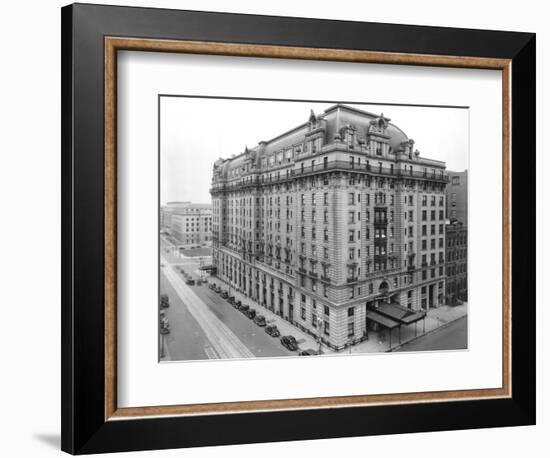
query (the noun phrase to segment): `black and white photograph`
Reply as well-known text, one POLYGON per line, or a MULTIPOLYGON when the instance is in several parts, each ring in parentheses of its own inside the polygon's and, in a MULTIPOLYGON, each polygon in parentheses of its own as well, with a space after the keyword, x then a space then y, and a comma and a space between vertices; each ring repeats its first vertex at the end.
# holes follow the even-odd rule
POLYGON ((159 212, 159 361, 176 361, 347 355, 373 353, 468 350, 468 207, 469 107, 385 104, 358 102, 261 99, 163 94, 158 96, 159 212))

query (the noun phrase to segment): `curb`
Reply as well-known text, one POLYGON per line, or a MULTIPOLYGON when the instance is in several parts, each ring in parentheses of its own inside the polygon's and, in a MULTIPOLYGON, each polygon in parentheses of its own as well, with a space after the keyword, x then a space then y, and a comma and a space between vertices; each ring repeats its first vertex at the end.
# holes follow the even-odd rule
POLYGON ((393 347, 385 351, 388 352, 392 352, 408 344, 428 335, 435 332, 445 328, 460 319, 467 317, 467 312, 466 314, 449 321, 423 334, 417 336, 407 341, 393 347))

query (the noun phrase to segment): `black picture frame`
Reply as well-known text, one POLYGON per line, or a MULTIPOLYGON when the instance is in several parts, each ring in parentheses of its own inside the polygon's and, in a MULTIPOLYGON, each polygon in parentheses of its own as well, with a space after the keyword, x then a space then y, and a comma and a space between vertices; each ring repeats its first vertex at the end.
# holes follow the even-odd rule
POLYGON ((62 450, 76 454, 325 438, 524 425, 535 425, 535 338, 535 96, 535 34, 525 33, 295 18, 79 4, 62 8, 62 292, 62 450), (384 52, 511 59, 512 223, 512 335, 512 394, 511 398, 383 405, 372 406, 227 414, 105 420, 104 227, 104 40, 106 36, 361 50, 384 52))

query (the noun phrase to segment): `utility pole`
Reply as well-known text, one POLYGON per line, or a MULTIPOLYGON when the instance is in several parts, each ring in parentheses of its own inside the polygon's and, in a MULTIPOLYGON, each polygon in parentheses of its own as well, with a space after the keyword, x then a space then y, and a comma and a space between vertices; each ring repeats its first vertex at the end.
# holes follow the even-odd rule
POLYGON ((321 346, 322 342, 321 339, 322 325, 323 321, 322 318, 318 317, 317 316, 318 332, 318 354, 321 354, 321 346))
POLYGON ((160 355, 161 359, 165 358, 165 335, 161 333, 161 353, 160 355))

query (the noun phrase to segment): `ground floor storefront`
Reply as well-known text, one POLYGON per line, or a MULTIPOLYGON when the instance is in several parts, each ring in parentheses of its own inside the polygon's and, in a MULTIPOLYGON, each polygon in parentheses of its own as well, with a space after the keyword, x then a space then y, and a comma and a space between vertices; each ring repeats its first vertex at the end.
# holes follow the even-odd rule
POLYGON ((264 266, 253 265, 227 253, 219 253, 213 259, 217 277, 224 282, 231 296, 236 291, 255 304, 270 311, 335 351, 345 350, 369 339, 371 334, 382 335, 389 343, 394 339, 398 342, 403 327, 414 328, 416 332, 421 332, 421 321, 429 309, 442 305, 444 298, 444 284, 440 280, 399 289, 392 289, 388 282, 381 282, 379 288, 368 298, 359 298, 343 303, 335 304, 315 293, 300 287, 294 277, 264 266))

